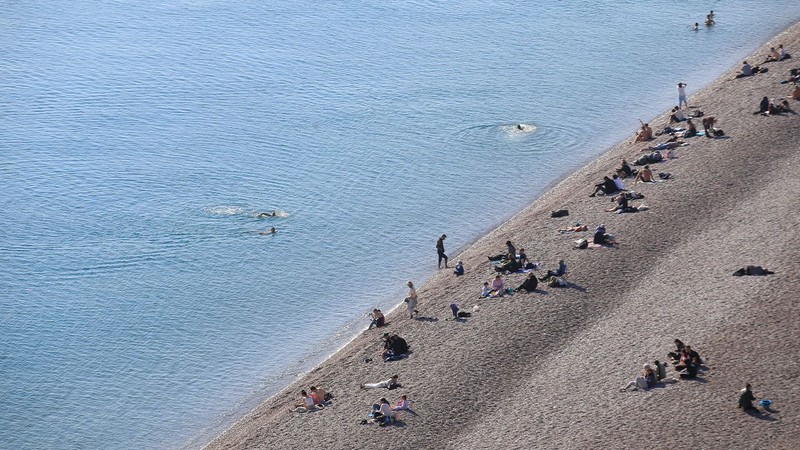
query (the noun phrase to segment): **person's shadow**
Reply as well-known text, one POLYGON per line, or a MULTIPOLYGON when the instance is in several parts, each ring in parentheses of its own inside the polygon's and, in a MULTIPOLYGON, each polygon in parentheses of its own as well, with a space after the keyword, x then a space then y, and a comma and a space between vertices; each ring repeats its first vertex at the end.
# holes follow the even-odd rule
POLYGON ((768 421, 775 421, 779 419, 777 419, 771 416, 772 415, 768 412, 763 412, 759 410, 750 410, 746 412, 748 413, 747 414, 754 418, 761 420, 768 421))
POLYGON ((418 316, 414 318, 414 319, 421 322, 438 322, 439 319, 434 317, 426 317, 418 316))

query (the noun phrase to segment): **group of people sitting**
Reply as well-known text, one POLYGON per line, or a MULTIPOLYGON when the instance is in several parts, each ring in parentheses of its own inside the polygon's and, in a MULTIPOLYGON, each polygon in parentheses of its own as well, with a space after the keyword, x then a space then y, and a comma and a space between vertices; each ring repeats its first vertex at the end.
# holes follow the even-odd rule
POLYGON ((502 276, 499 274, 497 274, 490 284, 489 282, 484 282, 482 289, 481 288, 480 298, 494 298, 502 296, 508 293, 513 293, 513 291, 509 292, 506 288, 502 276))
POLYGON ((686 345, 679 339, 675 339, 676 351, 668 353, 668 357, 671 359, 675 369, 679 371, 680 378, 689 379, 693 379, 697 377, 697 374, 703 362, 699 354, 693 350, 691 346, 686 345))
POLYGON ((323 389, 312 386, 309 393, 305 390, 300 390, 300 401, 294 404, 294 408, 290 411, 297 412, 308 412, 316 410, 330 404, 333 398, 332 394, 328 393, 323 389))
POLYGON ((380 399, 377 403, 373 404, 367 419, 362 420, 361 424, 377 423, 381 426, 386 426, 397 420, 400 412, 403 411, 407 411, 415 415, 417 414, 410 408, 410 404, 406 394, 402 394, 393 407, 385 397, 380 399))
POLYGON ((784 97, 777 100, 771 100, 765 95, 759 103, 759 110, 753 113, 755 114, 770 115, 786 113, 794 113, 789 103, 784 97))
POLYGON ((603 180, 599 183, 594 185, 595 189, 590 195, 590 197, 595 197, 598 193, 602 195, 611 195, 621 191, 625 190, 623 182, 618 174, 614 174, 611 178, 604 176, 603 180))
POLYGON ((409 351, 409 346, 406 340, 396 334, 384 333, 383 338, 384 343, 383 345, 382 358, 386 361, 392 361, 402 359, 409 351))

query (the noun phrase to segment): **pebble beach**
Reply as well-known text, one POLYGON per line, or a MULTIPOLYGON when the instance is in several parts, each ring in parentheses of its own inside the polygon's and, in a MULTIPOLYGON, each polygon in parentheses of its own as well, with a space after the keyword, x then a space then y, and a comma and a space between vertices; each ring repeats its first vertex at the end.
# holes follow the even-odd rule
MULTIPOLYGON (((789 98, 795 85, 782 83, 791 69, 800 67, 800 24, 796 24, 762 45, 747 61, 762 63, 770 47, 782 44, 795 58, 761 65, 770 71, 737 80, 738 65, 689 99, 689 110, 715 117, 726 134, 721 138, 692 137, 675 150, 676 158, 652 165, 653 171, 671 173, 669 180, 653 183, 624 183, 645 197, 632 203, 648 207, 635 214, 611 214, 610 197, 589 197, 594 185, 617 168, 622 158, 633 161, 648 147, 667 140, 663 135, 648 143, 623 142, 560 182, 512 218, 449 259, 463 260, 466 274, 459 277, 444 268, 418 289, 420 317, 410 320, 402 307, 387 316, 387 327, 366 330, 326 361, 256 408, 205 447, 211 449, 374 448, 378 446, 395 449, 570 448, 630 447, 796 448, 800 434, 800 358, 797 293, 800 271, 796 210, 800 209, 800 115, 788 113, 770 116, 754 114, 762 97, 789 98), (508 239, 546 270, 555 268, 561 258, 568 264, 567 288, 540 286, 537 292, 478 299, 481 285, 496 275, 486 256, 504 252, 508 239), (645 391, 619 392, 646 363, 665 359, 677 337, 702 354, 707 369, 695 380, 682 380, 645 391), (416 414, 402 413, 398 423, 385 427, 360 424, 380 396, 392 402, 406 393, 416 414), (288 411, 301 390, 315 384, 336 395, 332 404, 319 411, 302 414, 288 411), (401 334, 411 345, 411 355, 399 361, 383 362, 381 337, 385 332, 401 334), (751 382, 756 398, 773 400, 771 411, 749 416, 737 408, 738 391, 751 382), (575 249, 575 239, 587 238, 600 223, 617 238, 618 246, 575 249), (395 390, 361 390, 359 384, 385 380, 396 373, 402 386, 395 390), (734 270, 756 264, 774 271, 774 275, 733 277, 734 270), (462 321, 451 320, 450 303, 475 313, 462 321), (589 226, 588 232, 557 232, 578 222, 589 226), (551 218, 551 210, 568 209, 567 217, 551 218)), ((656 132, 670 123, 668 112, 648 121, 656 132)), ((506 286, 518 287, 526 274, 505 275, 506 286)), ((800 101, 789 100, 792 108, 800 112, 800 101)), ((459 230, 442 230, 452 237, 459 230)), ((670 367, 668 376, 678 378, 670 367)))

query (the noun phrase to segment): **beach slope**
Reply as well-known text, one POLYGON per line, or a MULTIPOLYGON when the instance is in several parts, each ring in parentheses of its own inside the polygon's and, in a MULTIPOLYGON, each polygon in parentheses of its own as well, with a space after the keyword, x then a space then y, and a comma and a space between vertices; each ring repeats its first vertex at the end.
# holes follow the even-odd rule
MULTIPOLYGON (((691 107, 717 119, 725 138, 693 137, 675 151, 678 158, 652 165, 654 172, 671 172, 669 181, 633 184, 629 178, 625 186, 642 193, 648 210, 629 215, 605 212, 611 205, 609 197, 589 197, 594 185, 618 166, 621 158, 633 161, 648 144, 623 142, 555 186, 520 213, 450 260, 463 259, 467 274, 458 278, 443 269, 419 290, 421 318, 409 320, 404 309, 390 316, 388 328, 367 330, 309 374, 258 407, 207 446, 211 449, 370 448, 514 448, 631 447, 792 448, 800 435, 800 303, 800 248, 797 213, 800 208, 800 114, 753 115, 762 97, 788 97, 794 86, 780 83, 800 59, 765 64, 769 72, 734 80, 735 68, 688 100, 691 107), (477 299, 481 284, 495 275, 486 256, 503 252, 507 239, 526 249, 529 258, 553 269, 561 257, 569 264, 568 288, 541 287, 537 293, 515 293, 498 299, 477 299), (649 362, 664 360, 676 337, 693 346, 704 357, 708 369, 696 380, 683 380, 646 391, 619 392, 649 362), (402 413, 398 424, 386 427, 359 424, 379 397, 396 398, 406 393, 416 414, 402 413), (287 411, 301 388, 320 386, 336 395, 333 404, 318 412, 300 414, 287 411), (407 359, 386 363, 380 359, 382 333, 398 333, 410 342, 412 353, 407 359), (738 391, 750 382, 757 398, 772 398, 774 413, 752 416, 737 409, 738 391), (618 238, 619 246, 574 250, 574 239, 591 237, 591 229, 602 223, 618 238), (361 390, 359 384, 387 379, 398 373, 401 389, 361 390), (775 275, 733 277, 732 272, 747 265, 759 265, 774 271, 775 275), (451 302, 469 310, 479 304, 480 310, 464 321, 449 320, 451 302), (557 230, 578 222, 589 225, 590 232, 561 234, 557 230), (569 217, 550 218, 551 210, 569 209, 569 217)), ((780 43, 800 56, 800 25, 796 24, 763 45, 749 60, 763 61, 767 49, 780 43)), ((506 275, 506 286, 518 287, 525 274, 506 275)), ((669 122, 666 114, 649 121, 657 131, 669 122)), ((800 101, 790 101, 800 111, 800 101)))

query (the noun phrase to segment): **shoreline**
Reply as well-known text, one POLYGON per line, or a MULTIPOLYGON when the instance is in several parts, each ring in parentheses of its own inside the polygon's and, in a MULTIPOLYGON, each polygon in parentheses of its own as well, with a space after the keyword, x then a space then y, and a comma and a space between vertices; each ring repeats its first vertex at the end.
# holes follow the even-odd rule
MULTIPOLYGON (((591 360, 592 355, 581 351, 581 337, 616 314, 618 307, 611 301, 631 294, 635 301, 630 306, 642 307, 640 298, 613 285, 620 279, 607 269, 600 275, 586 276, 608 257, 627 272, 646 278, 650 272, 620 260, 619 253, 640 262, 652 257, 647 250, 635 245, 647 242, 640 227, 652 231, 655 222, 670 223, 668 204, 671 200, 661 192, 679 185, 694 198, 699 188, 685 185, 685 172, 702 178, 704 172, 684 165, 690 158, 703 167, 707 162, 694 153, 705 147, 739 146, 741 129, 730 129, 727 123, 748 123, 757 117, 729 118, 712 110, 717 102, 710 98, 730 87, 731 70, 690 97, 693 103, 701 103, 703 110, 722 119, 722 127, 732 139, 706 141, 703 137, 690 139, 690 146, 677 149, 680 158, 655 166, 679 177, 656 186, 642 186, 649 211, 636 214, 612 215, 599 212, 609 203, 585 198, 592 184, 614 167, 621 155, 631 161, 641 146, 623 142, 585 162, 583 166, 548 185, 529 205, 452 255, 451 260, 464 259, 468 274, 457 280, 447 271, 434 272, 420 289, 422 315, 438 319, 430 322, 410 321, 395 312, 389 316, 390 326, 383 331, 397 332, 410 340, 415 353, 408 359, 392 363, 363 363, 364 356, 375 355, 379 332, 363 330, 303 376, 277 392, 208 444, 207 448, 253 447, 277 445, 288 448, 301 445, 291 431, 309 428, 344 439, 352 437, 353 441, 334 439, 343 449, 364 441, 351 435, 360 429, 355 423, 366 413, 372 397, 386 394, 358 391, 358 383, 386 378, 389 372, 396 372, 409 381, 407 391, 416 410, 445 411, 435 400, 461 399, 482 406, 476 411, 457 414, 457 424, 477 427, 469 433, 473 439, 487 439, 475 431, 498 417, 514 417, 494 402, 499 399, 509 400, 503 392, 529 377, 527 370, 519 373, 513 369, 527 368, 543 384, 548 383, 540 367, 564 370, 548 353, 553 352, 591 360), (543 261, 547 270, 562 253, 570 265, 570 281, 579 288, 558 292, 546 287, 547 295, 519 294, 499 300, 475 300, 479 282, 493 275, 484 254, 501 250, 507 237, 528 251, 533 260, 543 261), (553 228, 577 221, 598 225, 598 216, 623 243, 616 249, 597 249, 585 254, 569 250, 572 236, 553 235, 553 228), (284 405, 295 400, 292 392, 314 383, 338 395, 333 409, 310 415, 288 416, 284 405), (498 387, 478 389, 459 383, 459 394, 444 392, 441 386, 427 386, 423 380, 442 379, 435 374, 460 374, 462 379, 483 380, 487 374, 496 379, 498 387), (482 310, 464 324, 443 320, 452 297, 464 308, 480 303, 482 310), (477 358, 482 371, 478 378, 459 366, 476 358, 457 347, 472 345, 494 352, 477 358), (520 329, 536 335, 538 349, 530 350, 513 338, 520 329), (616 295, 593 304, 588 301, 599 286, 616 295), (532 306, 538 314, 508 319, 539 300, 549 304, 532 306), (565 219, 549 219, 549 210, 568 208, 571 215, 565 219), (527 355, 533 362, 509 362, 509 355, 527 355), (439 362, 451 352, 457 355, 453 364, 439 362), (536 330, 547 330, 543 335, 526 328, 530 320, 537 324, 536 330), (477 336, 489 342, 470 343, 477 336), (541 322, 540 315, 551 320, 541 322), (338 426, 345 430, 330 430, 338 426)), ((424 427, 423 437, 391 429, 392 439, 399 439, 404 449, 429 439, 441 446, 453 435, 434 420, 408 420, 408 428, 424 427)), ((665 243, 655 245, 668 256, 686 244, 688 236, 657 229, 656 236, 668 235, 665 243)), ((773 71, 737 82, 753 91, 769 81, 770 89, 786 71, 773 71)), ((793 42, 788 48, 799 54, 800 23, 796 23, 766 42, 793 42)), ((690 215, 680 223, 697 233, 712 226, 701 217, 690 215)), ((659 344, 666 349, 671 341, 672 332, 660 337, 659 344)), ((797 119, 790 116, 765 119, 793 123, 796 128, 797 119)), ((507 430, 521 425, 524 420, 516 419, 521 423, 500 421, 507 430)), ((635 345, 625 349, 630 357, 642 349, 635 345)), ((662 128, 665 113, 650 121, 662 128)), ((518 274, 507 277, 515 287, 521 279, 518 274)), ((636 364, 626 365, 625 373, 635 370, 636 364)), ((787 67, 796 67, 794 58, 785 62, 787 67)), ((752 99, 741 105, 753 110, 752 99)), ((735 162, 753 162, 742 155, 735 162)), ((697 334, 695 341, 712 341, 697 334)), ((740 209, 742 205, 734 205, 726 213, 740 209)), ((764 44, 754 54, 764 55, 764 44)), ((370 428, 366 435, 384 431, 370 428)), ((314 438, 306 443, 326 444, 314 438)), ((768 137, 750 136, 752 142, 768 137)), ((781 135, 780 131, 770 130, 771 135, 781 135)), ((488 429, 486 437, 497 433, 488 429)), ((479 446, 479 440, 466 446, 479 446)), ((735 108, 725 104, 731 114, 735 108)), ((720 207, 708 205, 712 211, 720 207)))

